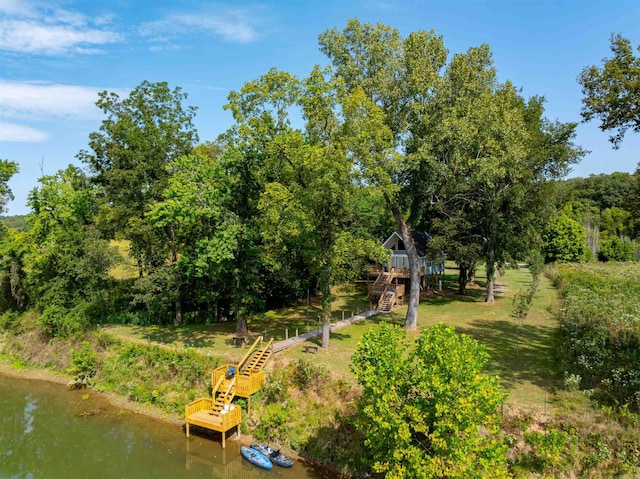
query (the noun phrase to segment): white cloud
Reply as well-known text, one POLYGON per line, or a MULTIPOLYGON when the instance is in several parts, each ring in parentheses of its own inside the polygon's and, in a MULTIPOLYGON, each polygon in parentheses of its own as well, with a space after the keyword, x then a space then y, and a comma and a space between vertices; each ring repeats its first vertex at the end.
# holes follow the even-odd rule
POLYGON ((95 105, 100 89, 92 87, 44 83, 8 81, 0 79, 0 111, 4 117, 36 119, 54 117, 71 117, 83 119, 98 118, 101 112, 95 105))
POLYGON ((258 34, 255 26, 256 20, 255 16, 244 10, 240 9, 227 10, 219 9, 214 12, 200 12, 185 14, 172 14, 161 20, 143 23, 138 30, 142 36, 147 38, 151 41, 162 43, 168 43, 178 36, 188 33, 196 33, 200 35, 209 33, 220 37, 229 42, 238 43, 250 43, 258 39, 258 34))
POLYGON ((11 123, 0 122, 0 142, 41 142, 45 141, 50 137, 47 133, 27 126, 11 123))
POLYGON ((117 42, 122 38, 118 33, 105 28, 108 24, 108 17, 100 17, 92 19, 81 13, 58 8, 50 4, 31 2, 27 0, 18 1, 14 0, 0 0, 0 50, 28 53, 50 54, 77 53, 92 53, 97 51, 96 46, 117 42))

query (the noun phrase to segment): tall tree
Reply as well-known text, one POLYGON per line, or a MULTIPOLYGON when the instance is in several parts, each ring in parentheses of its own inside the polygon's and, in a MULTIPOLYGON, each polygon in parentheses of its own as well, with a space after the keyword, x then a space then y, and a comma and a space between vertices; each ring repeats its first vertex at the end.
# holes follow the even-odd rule
POLYGON ((524 258, 529 250, 540 246, 539 231, 544 220, 551 212, 548 202, 548 180, 565 175, 568 167, 584 153, 572 143, 576 125, 550 122, 543 117, 543 100, 535 97, 525 101, 510 82, 499 83, 489 47, 484 45, 453 56, 442 78, 442 82, 433 95, 431 113, 413 124, 416 131, 411 138, 410 150, 421 166, 414 178, 416 185, 414 200, 424 209, 423 216, 460 264, 461 270, 481 258, 485 263, 487 274, 486 301, 493 302, 496 271, 511 262, 524 258))
POLYGON ((447 52, 440 36, 422 31, 412 34, 406 39, 402 39, 398 31, 384 24, 363 24, 352 18, 342 32, 335 28, 321 34, 319 40, 321 51, 327 55, 335 68, 335 77, 340 79, 351 94, 351 108, 347 108, 347 122, 351 123, 352 135, 360 144, 353 152, 354 159, 359 163, 358 167, 367 182, 382 189, 389 209, 393 215, 407 251, 411 273, 409 302, 405 323, 406 329, 415 329, 417 325, 420 281, 420 266, 416 248, 412 235, 412 225, 418 220, 410 192, 412 188, 411 178, 417 165, 407 153, 406 141, 411 132, 410 125, 415 118, 429 113, 421 109, 439 82, 439 73, 446 63, 447 52))
MULTIPOLYGON (((88 165, 93 175, 92 181, 103 189, 105 202, 102 211, 102 226, 112 232, 116 231, 131 242, 131 253, 138 262, 141 281, 138 287, 149 292, 148 284, 150 280, 142 280, 143 273, 160 269, 165 270, 165 260, 176 261, 174 234, 171 224, 164 228, 153 228, 145 215, 154 205, 162 200, 170 173, 167 167, 171 160, 189 153, 199 138, 192 123, 196 108, 181 106, 187 95, 178 87, 171 90, 166 82, 153 83, 144 81, 130 92, 129 97, 122 99, 117 93, 102 91, 96 104, 107 117, 103 122, 99 132, 90 133, 89 151, 82 150, 77 157, 88 165)), ((180 297, 175 297, 175 322, 179 324, 181 320, 180 297)), ((157 295, 142 294, 141 298, 151 298, 157 295)))
POLYGON ((376 244, 357 222, 358 213, 356 197, 358 186, 353 175, 353 165, 345 145, 347 138, 345 127, 339 116, 340 86, 331 82, 320 69, 316 67, 309 77, 302 82, 287 73, 272 70, 255 81, 247 83, 240 92, 230 95, 230 105, 241 131, 248 137, 261 138, 265 141, 261 146, 264 161, 261 165, 263 188, 258 205, 263 252, 265 260, 280 272, 291 260, 303 262, 310 276, 315 277, 321 289, 323 312, 323 347, 328 347, 331 306, 331 288, 336 284, 361 271, 358 267, 362 258, 379 251, 376 244), (306 122, 304 131, 290 127, 289 115, 294 108, 298 108, 306 122))
POLYGON ((594 66, 584 67, 578 79, 582 87, 583 98, 582 117, 587 122, 595 118, 600 121, 600 130, 605 131, 616 131, 609 139, 615 149, 619 148, 627 130, 631 129, 635 132, 640 132, 640 57, 634 55, 633 48, 629 40, 619 34, 611 36, 611 50, 614 57, 604 58, 602 67, 594 66))
POLYGON ((166 82, 154 83, 143 81, 123 100, 117 93, 102 91, 96 104, 106 115, 99 132, 91 133, 89 139, 90 151, 82 150, 77 157, 88 166, 93 175, 91 179, 103 189, 105 198, 104 221, 132 242, 131 252, 139 262, 141 275, 144 269, 162 265, 168 254, 166 236, 151 228, 145 218, 145 213, 156 203, 162 200, 169 176, 167 166, 171 160, 190 152, 198 138, 192 121, 196 111, 195 107, 183 107, 182 103, 187 97, 178 86, 171 90, 166 82))
POLYGON ((88 304, 98 305, 108 284, 108 271, 116 263, 116 254, 102 237, 95 224, 98 190, 88 180, 82 171, 76 167, 71 166, 53 175, 41 178, 39 187, 32 190, 27 198, 31 211, 28 217, 29 229, 28 233, 29 245, 25 261, 25 269, 28 273, 27 280, 31 297, 37 307, 44 309, 53 305, 68 309, 88 304))

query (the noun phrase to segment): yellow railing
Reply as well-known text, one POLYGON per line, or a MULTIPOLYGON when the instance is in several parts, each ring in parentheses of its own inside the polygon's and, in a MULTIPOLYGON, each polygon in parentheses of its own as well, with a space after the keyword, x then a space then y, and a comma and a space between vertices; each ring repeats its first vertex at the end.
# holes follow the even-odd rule
MULTIPOLYGON (((237 370, 236 368, 235 385, 234 395, 242 397, 247 397, 260 390, 263 385, 266 384, 266 377, 264 371, 260 371, 247 376, 237 375, 237 370)), ((230 367, 237 367, 236 365, 226 364, 213 370, 212 375, 212 383, 218 384, 218 382, 222 383, 226 377, 226 373, 230 367)), ((217 388, 213 390, 214 395, 218 390, 217 388)))
POLYGON ((220 416, 222 429, 227 430, 241 422, 241 408, 238 406, 230 406, 229 410, 224 410, 220 412, 220 416))
POLYGON ((259 336, 254 343, 249 349, 247 353, 244 356, 239 362, 237 366, 236 374, 238 374, 240 370, 244 364, 250 357, 259 344, 261 344, 263 340, 263 336, 259 336))
POLYGON ((211 410, 213 406, 214 402, 208 398, 202 398, 195 400, 185 406, 185 419, 200 411, 205 410, 211 410))
POLYGON ((239 376, 237 379, 235 394, 238 396, 246 398, 260 390, 265 383, 266 385, 266 377, 264 371, 260 371, 249 376, 239 376))

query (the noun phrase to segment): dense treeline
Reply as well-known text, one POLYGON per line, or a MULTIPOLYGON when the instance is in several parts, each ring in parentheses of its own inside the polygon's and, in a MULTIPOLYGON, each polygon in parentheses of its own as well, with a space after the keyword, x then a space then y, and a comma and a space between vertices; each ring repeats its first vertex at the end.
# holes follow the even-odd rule
POLYGON ((640 218, 638 204, 640 188, 640 175, 620 172, 609 174, 592 175, 586 178, 574 178, 558 182, 557 187, 557 207, 559 215, 547 229, 547 235, 552 237, 555 244, 545 243, 545 252, 548 260, 582 261, 587 260, 614 261, 627 261, 640 259, 640 245, 637 241, 640 236, 640 218), (569 229, 575 230, 569 234, 569 229))
MULTIPOLYGON (((87 170, 72 166, 42 179, 29 196, 26 231, 4 230, 1 246, 3 310, 35 308, 42 313, 44 332, 61 335, 95 322, 175 323, 236 320, 240 331, 246 330, 248 317, 316 291, 323 297, 325 346, 327 342, 331 286, 358 277, 369 262, 385 259, 379 243, 392 229, 401 230, 411 261, 418 262, 410 231, 427 229, 432 235, 431 250, 445 253, 460 266, 460 292, 478 263, 484 263, 488 272, 487 301, 492 301, 495 272, 515 262, 531 258, 554 233, 543 228, 560 208, 570 219, 600 230, 597 252, 615 251, 634 234, 629 208, 637 183, 631 174, 556 183, 585 152, 573 143, 576 123, 549 122, 545 117, 542 97, 523 98, 514 84, 499 82, 489 46, 484 45, 450 56, 440 36, 423 30, 402 38, 397 30, 383 24, 369 25, 351 19, 344 30, 330 29, 319 37, 320 46, 332 65, 314 68, 305 79, 274 69, 229 94, 227 108, 233 115, 234 125, 214 141, 201 143, 192 121, 197 108, 186 105, 187 94, 164 83, 143 82, 125 98, 104 91, 96 102, 106 118, 77 157, 87 170), (118 262, 134 260, 136 275, 117 279, 112 273, 118 262), (130 257, 122 259, 110 245, 115 240, 126 240, 130 257)), ((414 290, 404 327, 415 328, 418 293, 414 290)), ((14 163, 4 162, 3 185, 15 171, 14 163)))

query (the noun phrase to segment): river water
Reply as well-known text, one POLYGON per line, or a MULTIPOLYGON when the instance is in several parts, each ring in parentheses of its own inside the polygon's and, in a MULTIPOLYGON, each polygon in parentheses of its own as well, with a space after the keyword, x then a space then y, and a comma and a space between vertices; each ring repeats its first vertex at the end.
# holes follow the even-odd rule
POLYGON ((291 469, 275 467, 270 471, 261 470, 241 458, 238 441, 228 439, 224 451, 218 439, 192 435, 187 439, 181 427, 113 407, 99 394, 89 391, 70 391, 64 386, 44 381, 18 379, 0 374, 0 479, 134 479, 195 478, 240 479, 278 478, 293 479, 317 479, 323 477, 297 461, 291 469))

